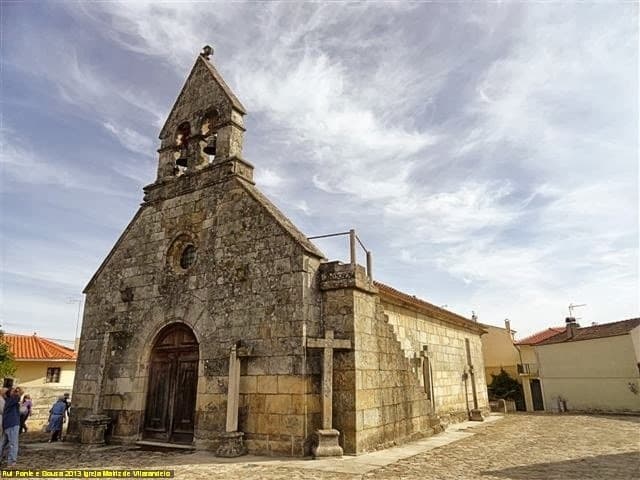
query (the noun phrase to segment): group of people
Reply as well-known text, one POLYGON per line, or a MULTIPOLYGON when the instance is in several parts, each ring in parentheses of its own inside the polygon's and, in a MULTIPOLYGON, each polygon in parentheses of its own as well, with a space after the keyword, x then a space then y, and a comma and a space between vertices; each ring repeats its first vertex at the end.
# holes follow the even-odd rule
MULTIPOLYGON (((28 431, 27 422, 32 413, 33 404, 30 395, 24 393, 20 387, 0 388, 0 456, 3 460, 6 452, 7 468, 15 468, 17 462, 19 442, 19 435, 28 431)), ((46 430, 52 434, 48 442, 55 442, 62 439, 63 426, 69 413, 70 405, 69 393, 59 396, 49 412, 49 419, 46 430)))

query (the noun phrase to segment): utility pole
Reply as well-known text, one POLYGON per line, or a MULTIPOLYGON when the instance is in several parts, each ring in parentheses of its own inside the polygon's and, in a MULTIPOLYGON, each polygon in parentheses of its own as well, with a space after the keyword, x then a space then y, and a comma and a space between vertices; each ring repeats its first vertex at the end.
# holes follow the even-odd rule
POLYGON ((69 297, 66 302, 68 304, 78 304, 76 323, 75 329, 74 344, 74 350, 77 352, 79 344, 79 339, 78 334, 80 322, 83 299, 81 298, 69 297))

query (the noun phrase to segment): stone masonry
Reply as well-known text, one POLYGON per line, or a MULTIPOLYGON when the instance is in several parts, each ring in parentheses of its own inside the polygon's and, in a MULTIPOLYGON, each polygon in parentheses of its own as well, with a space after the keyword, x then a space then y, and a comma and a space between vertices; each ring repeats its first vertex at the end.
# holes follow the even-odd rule
MULTIPOLYGON (((225 451, 224 441, 229 437, 227 415, 228 404, 230 351, 237 348, 240 372, 237 428, 249 453, 300 456, 309 454, 322 424, 321 384, 322 352, 307 348, 306 338, 322 338, 327 330, 334 330, 336 338, 350 340, 351 350, 335 350, 333 364, 333 428, 340 430, 340 444, 346 454, 356 454, 428 435, 441 428, 439 413, 464 412, 468 400, 459 388, 465 360, 461 338, 470 338, 476 356, 482 330, 469 320, 437 321, 424 316, 418 324, 402 325, 404 313, 391 307, 361 266, 327 262, 323 255, 253 184, 253 166, 242 157, 244 108, 205 55, 199 56, 161 132, 157 181, 144 188, 144 202, 85 289, 86 300, 68 437, 80 439, 83 418, 104 414, 110 419, 107 441, 131 444, 158 432, 150 427, 151 403, 156 402, 168 427, 167 438, 180 438, 200 450, 225 451), (179 418, 176 412, 189 403, 189 370, 177 374, 168 367, 160 381, 150 373, 153 361, 179 362, 170 348, 164 357, 153 356, 163 349, 163 333, 176 324, 193 333, 197 363, 194 378, 193 420, 179 418), (415 354, 426 343, 435 357, 435 403, 429 398, 417 369, 415 354), (206 154, 204 146, 214 144, 215 155, 206 154), (161 392, 153 398, 150 384, 161 392)), ((475 359, 478 373, 483 371, 481 356, 475 359)), ((486 407, 486 391, 480 401, 486 407)))

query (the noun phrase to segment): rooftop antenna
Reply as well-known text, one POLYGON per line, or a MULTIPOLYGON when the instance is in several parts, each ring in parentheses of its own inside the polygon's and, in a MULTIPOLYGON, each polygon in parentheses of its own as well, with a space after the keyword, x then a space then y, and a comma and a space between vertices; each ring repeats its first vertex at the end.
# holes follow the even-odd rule
MULTIPOLYGON (((570 303, 568 307, 569 311, 569 317, 574 318, 573 310, 577 308, 586 306, 588 304, 576 304, 570 303)), ((576 319, 580 319, 578 318, 576 318, 576 319)))

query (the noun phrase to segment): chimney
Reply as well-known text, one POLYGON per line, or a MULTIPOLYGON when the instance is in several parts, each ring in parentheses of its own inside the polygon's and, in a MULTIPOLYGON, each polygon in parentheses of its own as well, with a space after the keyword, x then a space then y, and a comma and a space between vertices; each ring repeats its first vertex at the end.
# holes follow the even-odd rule
POLYGON ((576 334, 577 330, 579 326, 576 322, 576 319, 573 317, 566 317, 565 321, 566 323, 566 338, 569 339, 573 338, 576 334))
POLYGON ((506 319, 504 320, 505 328, 509 334, 511 334, 510 321, 509 319, 506 319))

